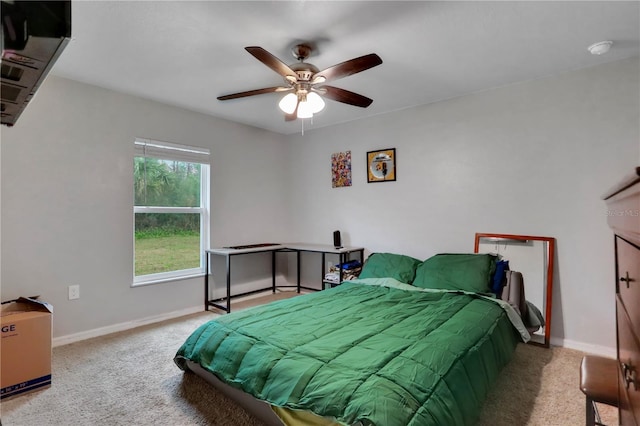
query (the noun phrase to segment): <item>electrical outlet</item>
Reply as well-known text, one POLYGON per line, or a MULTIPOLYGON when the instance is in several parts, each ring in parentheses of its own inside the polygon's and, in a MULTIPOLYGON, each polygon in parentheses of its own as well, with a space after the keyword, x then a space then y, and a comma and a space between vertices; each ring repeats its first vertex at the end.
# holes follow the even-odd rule
POLYGON ((71 300, 79 299, 80 297, 80 292, 79 285, 72 285, 68 287, 68 299, 71 300))

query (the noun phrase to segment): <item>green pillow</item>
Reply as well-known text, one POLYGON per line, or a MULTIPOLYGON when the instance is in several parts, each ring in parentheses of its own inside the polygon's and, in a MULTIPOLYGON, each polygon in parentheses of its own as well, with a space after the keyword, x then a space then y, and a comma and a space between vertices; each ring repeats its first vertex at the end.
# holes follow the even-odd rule
POLYGON ((495 269, 496 256, 488 254, 438 254, 422 262, 417 268, 415 278, 412 284, 418 287, 425 288, 455 290, 460 290, 472 292, 487 293, 491 291, 490 285, 495 269))
POLYGON ((415 277, 416 267, 420 264, 420 260, 404 255, 388 253, 375 253, 370 255, 364 264, 361 272, 358 278, 379 278, 390 277, 404 283, 411 283, 415 277))

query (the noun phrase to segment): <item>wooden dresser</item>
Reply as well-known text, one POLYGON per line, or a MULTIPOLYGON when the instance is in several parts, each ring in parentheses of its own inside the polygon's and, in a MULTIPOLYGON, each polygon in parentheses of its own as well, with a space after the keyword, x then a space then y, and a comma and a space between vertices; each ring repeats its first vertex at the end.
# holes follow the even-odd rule
POLYGON ((640 166, 634 172, 605 194, 603 198, 607 204, 607 215, 608 223, 614 232, 616 269, 616 311, 619 411, 620 424, 624 426, 640 426, 640 166))

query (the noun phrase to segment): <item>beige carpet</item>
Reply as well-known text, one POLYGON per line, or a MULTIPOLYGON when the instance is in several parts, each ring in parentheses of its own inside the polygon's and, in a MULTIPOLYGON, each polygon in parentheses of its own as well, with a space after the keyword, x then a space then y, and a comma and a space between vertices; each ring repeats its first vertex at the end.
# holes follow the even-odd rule
MULTIPOLYGON (((0 403, 1 422, 5 426, 61 425, 206 425, 257 426, 262 424, 194 374, 185 374, 174 365, 172 358, 187 336, 199 325, 213 318, 216 314, 203 312, 182 318, 55 348, 53 352, 53 384, 51 388, 0 403)), ((479 424, 483 426, 548 425, 584 425, 584 397, 578 388, 579 364, 583 353, 561 348, 545 349, 520 343, 511 363, 503 370, 494 389, 489 395, 484 407, 479 424)), ((233 309, 239 309, 296 294, 291 292, 284 292, 275 295, 234 303, 233 309)), ((605 422, 610 425, 617 424, 617 410, 606 406, 601 409, 605 422)))

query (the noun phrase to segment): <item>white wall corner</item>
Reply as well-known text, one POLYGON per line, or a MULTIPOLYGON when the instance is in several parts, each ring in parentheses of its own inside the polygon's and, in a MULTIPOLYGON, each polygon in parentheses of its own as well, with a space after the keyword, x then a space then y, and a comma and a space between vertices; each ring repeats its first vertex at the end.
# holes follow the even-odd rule
POLYGON ((558 346, 583 352, 587 354, 597 355, 609 358, 616 358, 617 355, 615 347, 611 347, 599 345, 590 344, 566 339, 554 338, 552 336, 550 344, 554 346, 558 346))

